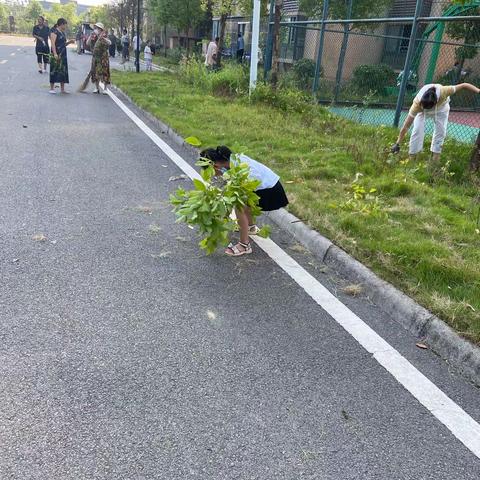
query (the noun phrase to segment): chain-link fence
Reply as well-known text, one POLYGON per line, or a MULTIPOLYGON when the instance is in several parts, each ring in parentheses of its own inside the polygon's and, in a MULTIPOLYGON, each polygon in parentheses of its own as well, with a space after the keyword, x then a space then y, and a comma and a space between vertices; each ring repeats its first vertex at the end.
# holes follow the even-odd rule
MULTIPOLYGON (((335 20, 284 21, 281 26, 280 79, 282 85, 298 87, 313 92, 321 103, 327 104, 330 109, 337 114, 362 123, 377 125, 397 125, 403 121, 415 95, 422 86, 429 83, 439 83, 445 85, 454 85, 465 82, 480 86, 480 0, 473 0, 460 5, 452 6, 452 2, 429 2, 427 18, 424 2, 417 0, 417 15, 412 17, 335 20), (438 13, 432 17, 434 6, 438 13)), ((449 136, 459 141, 473 144, 480 127, 480 96, 463 89, 451 97, 449 136)), ((427 123, 427 132, 433 132, 433 125, 427 123)))

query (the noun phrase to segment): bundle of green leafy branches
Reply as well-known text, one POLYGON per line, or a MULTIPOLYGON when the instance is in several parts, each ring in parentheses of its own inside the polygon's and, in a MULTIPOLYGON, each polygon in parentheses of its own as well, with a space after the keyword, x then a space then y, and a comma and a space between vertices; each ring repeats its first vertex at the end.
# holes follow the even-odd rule
MULTIPOLYGON (((221 176, 217 176, 212 164, 208 159, 202 159, 196 164, 202 168, 201 175, 203 180, 193 179, 194 189, 186 191, 180 187, 170 198, 170 202, 174 207, 174 211, 177 216, 177 222, 183 222, 197 228, 202 238, 198 245, 210 255, 221 246, 226 246, 229 241, 229 236, 234 230, 237 224, 231 214, 237 209, 250 208, 253 217, 257 216, 262 212, 258 205, 259 198, 255 191, 261 183, 257 180, 250 178, 250 169, 248 165, 237 160, 231 163, 231 168, 221 176)), ((261 230, 262 236, 268 236, 268 227, 261 230)))

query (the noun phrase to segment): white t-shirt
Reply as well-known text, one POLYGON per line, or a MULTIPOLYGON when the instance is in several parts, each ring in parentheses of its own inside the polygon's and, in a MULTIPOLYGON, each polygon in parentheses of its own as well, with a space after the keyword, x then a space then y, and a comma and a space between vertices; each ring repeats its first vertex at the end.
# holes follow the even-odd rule
MULTIPOLYGON (((280 177, 269 168, 261 163, 256 161, 244 154, 241 154, 237 157, 241 163, 245 163, 249 165, 250 169, 250 177, 261 182, 261 183, 257 189, 258 190, 268 189, 273 187, 277 184, 280 179, 280 177)), ((234 162, 236 157, 233 157, 234 162)))
MULTIPOLYGON (((137 37, 136 34, 133 38, 132 44, 135 51, 137 48, 137 37)), ((139 39, 139 48, 141 47, 142 41, 141 36, 139 39)))
POLYGON ((218 50, 218 48, 217 44, 213 41, 209 43, 207 50, 205 62, 205 65, 209 66, 213 66, 215 63, 214 55, 216 55, 218 50))
POLYGON ((456 86, 444 86, 440 84, 428 84, 421 88, 415 97, 411 109, 410 107, 409 116, 414 117, 420 113, 433 114, 442 112, 448 109, 450 101, 450 96, 456 92, 456 86), (425 111, 421 105, 421 100, 424 94, 431 88, 435 88, 436 91, 437 103, 434 109, 429 110, 425 111))
POLYGON ((152 60, 152 53, 150 48, 147 44, 144 49, 144 59, 147 60, 152 60))

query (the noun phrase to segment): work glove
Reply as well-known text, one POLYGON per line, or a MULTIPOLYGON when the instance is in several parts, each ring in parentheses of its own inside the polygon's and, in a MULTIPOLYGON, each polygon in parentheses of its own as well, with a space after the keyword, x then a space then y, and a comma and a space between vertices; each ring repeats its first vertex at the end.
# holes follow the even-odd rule
POLYGON ((400 151, 400 145, 397 143, 396 143, 392 146, 391 151, 391 153, 394 154, 398 154, 400 151))

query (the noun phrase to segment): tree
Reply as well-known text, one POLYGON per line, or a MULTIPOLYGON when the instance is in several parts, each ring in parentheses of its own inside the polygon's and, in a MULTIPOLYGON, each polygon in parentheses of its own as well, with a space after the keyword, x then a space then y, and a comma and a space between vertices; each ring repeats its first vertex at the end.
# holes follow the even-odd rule
POLYGON ((107 26, 112 26, 112 21, 111 12, 109 6, 105 4, 105 5, 94 6, 88 9, 88 16, 91 22, 100 22, 107 26))
POLYGON ((276 88, 278 81, 279 62, 280 46, 280 25, 282 13, 283 5, 283 0, 275 0, 274 22, 273 33, 272 65, 271 74, 271 83, 274 88, 276 88))
POLYGON ((40 3, 36 0, 30 0, 30 1, 26 7, 24 14, 24 18, 32 23, 36 23, 36 21, 38 17, 43 15, 43 9, 40 3))
POLYGON ((217 58, 216 63, 219 68, 221 64, 221 54, 223 47, 225 35, 226 23, 228 16, 232 14, 236 9, 239 5, 239 0, 201 0, 204 10, 211 9, 213 15, 220 17, 220 27, 217 58))
POLYGON ((471 157, 470 162, 470 168, 472 172, 479 172, 480 170, 480 131, 479 131, 471 157))
POLYGON ((173 24, 174 8, 175 0, 149 0, 148 4, 152 18, 163 28, 164 46, 164 55, 167 56, 167 27, 173 24))
MULTIPOLYGON (((389 7, 393 4, 393 0, 354 0, 352 3, 352 9, 350 18, 376 18, 384 16, 387 12, 389 7)), ((329 5, 329 17, 335 19, 343 19, 348 18, 350 0, 330 0, 329 5)), ((315 18, 321 18, 323 9, 323 0, 299 0, 300 10, 308 16, 315 18)))
MULTIPOLYGON (((220 26, 218 50, 219 54, 217 56, 217 66, 221 66, 221 51, 222 51, 225 38, 226 22, 229 16, 234 13, 245 14, 249 14, 252 12, 253 4, 253 0, 201 0, 201 4, 204 10, 212 12, 213 15, 220 18, 219 26, 220 26)), ((262 11, 266 13, 266 5, 268 0, 262 0, 262 11)))
POLYGON ((205 16, 205 12, 202 8, 201 0, 150 0, 149 4, 153 15, 160 25, 166 26, 169 25, 174 27, 180 32, 184 32, 187 37, 187 52, 189 52, 190 46, 188 39, 193 29, 199 25, 203 20, 205 16))
MULTIPOLYGON (((477 45, 480 43, 480 22, 477 20, 456 22, 449 22, 447 25, 446 32, 450 38, 463 42, 463 45, 456 48, 456 58, 460 64, 457 70, 457 77, 455 80, 456 84, 460 81, 461 75, 465 61, 476 57, 479 49, 477 45)), ((477 7, 462 13, 463 16, 480 15, 480 8, 477 7)), ((462 4, 466 2, 454 2, 462 4)))
POLYGON ((68 22, 68 26, 70 30, 75 29, 81 21, 80 17, 77 14, 77 7, 76 3, 70 2, 66 4, 52 4, 51 10, 49 14, 49 18, 53 20, 53 24, 60 18, 64 18, 68 22))
POLYGON ((0 3, 0 26, 2 26, 6 21, 8 17, 8 12, 5 5, 2 3, 0 3))

